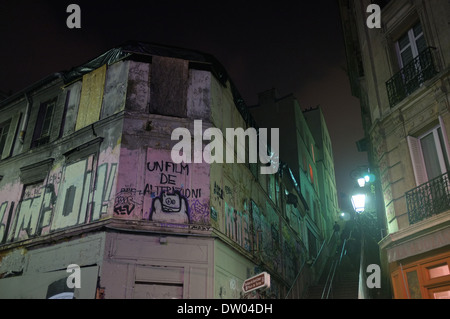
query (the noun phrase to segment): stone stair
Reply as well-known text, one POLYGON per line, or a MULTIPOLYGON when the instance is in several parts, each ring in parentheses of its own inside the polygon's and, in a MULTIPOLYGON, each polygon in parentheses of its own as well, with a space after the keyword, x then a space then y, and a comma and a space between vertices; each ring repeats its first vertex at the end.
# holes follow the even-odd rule
POLYGON ((359 280, 359 276, 357 272, 350 272, 346 271, 348 272, 343 272, 338 276, 338 280, 334 283, 333 288, 333 299, 358 299, 359 280))
MULTIPOLYGON (((359 280, 359 276, 357 272, 351 271, 344 271, 336 276, 333 286, 332 291, 330 294, 329 299, 358 299, 359 280)), ((315 285, 310 287, 308 291, 307 299, 321 299, 325 283, 321 281, 315 285)))

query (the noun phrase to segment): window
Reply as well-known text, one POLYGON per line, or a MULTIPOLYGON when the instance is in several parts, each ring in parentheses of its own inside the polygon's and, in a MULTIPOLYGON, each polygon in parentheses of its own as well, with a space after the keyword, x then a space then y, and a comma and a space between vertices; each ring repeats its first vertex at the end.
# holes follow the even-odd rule
POLYGON ((424 259, 417 260, 408 265, 400 265, 399 269, 392 273, 392 281, 394 293, 394 297, 397 299, 401 299, 405 298, 410 299, 450 299, 450 272, 449 268, 450 260, 450 256, 448 252, 445 253, 440 255, 437 255, 424 259))
POLYGON ((409 293, 410 299, 422 299, 422 297, 418 275, 417 270, 413 270, 411 271, 407 271, 406 274, 407 282, 409 293))
POLYGON ((429 295, 430 299, 450 299, 450 286, 447 286, 443 287, 432 289, 429 290, 429 295))
POLYGON ((2 154, 5 147, 8 134, 11 121, 12 120, 9 120, 0 124, 0 155, 2 154))
POLYGON ((449 266, 447 264, 443 264, 443 265, 434 266, 427 269, 428 270, 429 278, 432 279, 433 279, 446 276, 450 274, 449 266))
POLYGON ((399 38, 395 45, 399 66, 400 70, 390 79, 386 83, 389 101, 392 108, 395 106, 422 86, 424 82, 434 77, 438 72, 437 68, 434 61, 434 48, 428 47, 421 24, 417 23, 399 38))
POLYGON ((440 119, 441 124, 417 138, 409 136, 407 137, 417 186, 418 186, 443 174, 447 172, 449 167, 448 152, 448 145, 447 136, 441 118, 440 119))
POLYGON ((187 61, 173 58, 153 56, 152 60, 150 88, 151 95, 150 102, 150 113, 154 114, 158 114, 166 116, 183 117, 187 117, 187 106, 186 102, 188 75, 188 65, 187 61))
POLYGON ((31 147, 37 147, 48 143, 50 139, 50 131, 53 113, 55 108, 56 102, 56 98, 41 104, 36 122, 35 130, 34 131, 32 143, 31 147))
POLYGON ((396 49, 399 60, 400 68, 404 67, 421 53, 427 46, 421 24, 417 23, 414 27, 409 30, 402 36, 399 39, 396 43, 396 49))
POLYGON ((0 124, 0 159, 4 159, 12 155, 12 153, 14 146, 15 139, 17 135, 17 131, 20 119, 21 119, 21 112, 18 112, 8 119, 9 120, 4 121, 3 115, 0 124))
POLYGON ((103 99, 107 66, 106 64, 97 69, 84 75, 82 81, 82 87, 78 111, 75 130, 77 130, 90 125, 100 119, 100 116, 103 99))

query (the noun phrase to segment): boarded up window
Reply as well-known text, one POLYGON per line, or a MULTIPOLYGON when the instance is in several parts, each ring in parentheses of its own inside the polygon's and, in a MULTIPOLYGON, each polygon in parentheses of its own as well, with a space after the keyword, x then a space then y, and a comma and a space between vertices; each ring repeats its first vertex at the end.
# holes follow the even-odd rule
POLYGON ((188 61, 178 59, 163 57, 153 57, 152 62, 150 82, 151 95, 150 112, 151 113, 170 116, 183 117, 187 116, 186 100, 188 77, 188 61))
POLYGON ((92 174, 94 162, 94 155, 93 155, 70 164, 65 167, 62 180, 63 184, 59 186, 59 191, 55 211, 51 228, 54 230, 65 228, 86 222, 88 217, 88 205, 91 189, 92 174))
POLYGON ((106 65, 105 65, 83 76, 82 84, 82 88, 76 126, 75 130, 78 130, 99 120, 100 115, 104 89, 106 73, 106 65))
POLYGON ((145 266, 137 265, 135 273, 135 282, 133 292, 133 299, 183 299, 184 269, 176 267, 169 267, 145 266))
POLYGON ((14 218, 13 227, 9 235, 10 240, 18 240, 27 239, 38 235, 41 228, 39 222, 40 211, 44 196, 42 196, 45 191, 43 188, 43 180, 35 183, 27 185, 24 185, 24 189, 21 200, 18 207, 16 215, 14 218))

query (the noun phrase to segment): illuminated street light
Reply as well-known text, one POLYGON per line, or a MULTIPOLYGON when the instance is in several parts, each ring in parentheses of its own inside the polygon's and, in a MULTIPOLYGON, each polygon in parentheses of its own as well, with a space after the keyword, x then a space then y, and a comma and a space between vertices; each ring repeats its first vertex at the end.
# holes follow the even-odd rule
POLYGON ((357 213, 361 213, 364 212, 365 208, 365 203, 366 195, 364 194, 357 194, 352 196, 352 204, 354 209, 357 213))
POLYGON ((359 178, 358 180, 358 184, 361 188, 365 186, 366 180, 366 179, 362 177, 363 178, 359 178))

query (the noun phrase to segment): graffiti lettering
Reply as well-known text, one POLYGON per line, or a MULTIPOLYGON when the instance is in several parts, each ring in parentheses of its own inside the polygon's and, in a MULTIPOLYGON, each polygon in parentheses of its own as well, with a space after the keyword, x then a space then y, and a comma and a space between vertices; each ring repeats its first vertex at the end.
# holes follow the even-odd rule
POLYGON ((249 222, 249 217, 248 213, 243 213, 238 211, 232 207, 225 203, 225 232, 227 236, 239 244, 240 246, 249 251, 251 250, 251 246, 249 232, 250 225, 249 222))
POLYGON ((131 206, 127 204, 125 205, 115 205, 114 210, 115 213, 119 215, 130 215, 134 209, 135 207, 135 205, 133 203, 131 206))
MULTIPOLYGON (((41 209, 45 212, 50 208, 52 204, 51 199, 54 198, 54 194, 49 193, 52 189, 42 191, 42 183, 38 183, 26 186, 23 192, 23 197, 17 209, 17 213, 12 231, 9 235, 9 239, 15 240, 28 238, 34 235, 38 230, 40 231, 45 225, 39 225, 39 217, 41 209)), ((45 218, 40 220, 45 221, 45 218)))
POLYGON ((97 170, 97 175, 96 190, 94 194, 94 207, 93 212, 92 219, 95 220, 99 219, 101 215, 107 213, 108 202, 111 197, 112 191, 117 170, 117 164, 115 163, 111 164, 109 168, 109 175, 108 172, 108 164, 105 163, 99 166, 97 170))
MULTIPOLYGON (((4 223, 4 219, 6 211, 8 206, 8 202, 6 201, 0 205, 0 243, 2 243, 4 242, 7 229, 7 224, 4 223)), ((11 202, 11 207, 10 211, 14 206, 14 202, 11 202)))
MULTIPOLYGON (((117 164, 103 164, 97 168, 95 188, 91 185, 93 180, 95 161, 92 157, 67 165, 64 170, 59 169, 51 172, 46 181, 24 186, 22 198, 18 205, 12 220, 10 229, 6 230, 5 225, 0 225, 0 235, 5 237, 5 232, 9 230, 8 240, 12 241, 26 239, 50 231, 50 227, 56 229, 71 226, 100 218, 101 213, 105 213, 113 186, 117 164), (55 193, 59 188, 59 194, 55 193)), ((3 203, 0 210, 0 221, 3 222, 4 208, 3 203)))
POLYGON ((224 193, 222 189, 219 185, 216 184, 218 183, 214 182, 214 194, 219 196, 222 200, 223 198, 224 193))
POLYGON ((138 191, 140 195, 141 194, 145 195, 150 194, 153 198, 157 195, 155 194, 160 194, 164 192, 167 193, 172 193, 179 192, 183 197, 188 198, 199 198, 202 196, 200 188, 196 189, 186 189, 178 187, 166 186, 162 186, 146 184, 144 191, 138 191))
POLYGON ((160 182, 162 184, 168 184, 175 185, 176 183, 176 179, 175 181, 176 176, 174 175, 161 173, 160 182))
POLYGON ((229 186, 225 186, 225 190, 226 194, 230 194, 229 195, 233 194, 232 190, 229 186))
MULTIPOLYGON (((173 223, 174 225, 188 223, 208 224, 210 219, 209 204, 210 191, 209 180, 209 165, 192 165, 185 163, 178 164, 171 161, 170 151, 162 149, 154 149, 148 148, 145 162, 141 162, 141 170, 137 181, 134 174, 123 174, 119 180, 120 192, 116 194, 114 206, 114 214, 126 218, 136 218, 153 221, 155 225, 160 225, 173 223)), ((123 158, 124 163, 129 163, 123 165, 124 172, 136 169, 136 156, 123 158)))
POLYGON ((177 164, 172 162, 166 161, 160 160, 162 161, 148 162, 147 165, 147 169, 152 172, 156 170, 156 171, 165 172, 169 172, 176 173, 182 175, 182 174, 189 175, 189 166, 186 164, 180 163, 182 164, 177 164))
POLYGON ((135 200, 136 194, 142 194, 142 191, 138 191, 134 188, 126 187, 121 189, 119 193, 116 194, 115 199, 114 208, 114 212, 119 215, 127 215, 127 216, 131 215, 135 208, 142 206, 142 201, 135 200))
POLYGON ((190 209, 189 209, 191 217, 191 222, 206 223, 208 223, 209 217, 209 204, 207 200, 202 201, 198 199, 192 199, 191 202, 190 209))

